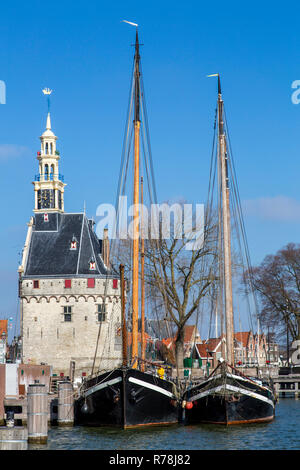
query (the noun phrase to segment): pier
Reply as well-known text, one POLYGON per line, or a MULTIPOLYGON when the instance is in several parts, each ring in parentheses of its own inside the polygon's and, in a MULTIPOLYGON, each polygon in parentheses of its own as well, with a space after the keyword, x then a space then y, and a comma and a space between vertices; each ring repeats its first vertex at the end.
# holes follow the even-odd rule
POLYGON ((296 399, 300 399, 300 374, 290 374, 286 376, 279 376, 273 378, 274 387, 278 398, 282 398, 293 397, 296 399))

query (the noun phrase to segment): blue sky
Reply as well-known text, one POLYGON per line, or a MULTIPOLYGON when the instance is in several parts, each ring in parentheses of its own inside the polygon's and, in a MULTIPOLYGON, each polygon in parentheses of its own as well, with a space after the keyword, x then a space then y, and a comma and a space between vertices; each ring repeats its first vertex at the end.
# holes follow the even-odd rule
POLYGON ((245 220, 252 262, 257 265, 268 253, 274 253, 288 242, 297 242, 300 227, 299 164, 300 106, 292 103, 292 82, 300 78, 299 55, 299 3, 253 2, 246 4, 240 2, 162 1, 141 2, 133 1, 53 1, 49 3, 29 0, 2 3, 0 29, 0 79, 6 83, 6 104, 0 104, 0 154, 1 176, 0 192, 2 204, 0 241, 0 289, 1 297, 0 318, 15 317, 17 310, 17 270, 34 201, 32 180, 37 172, 36 152, 40 149, 39 138, 45 127, 47 105, 41 91, 45 86, 54 90, 51 100, 52 127, 59 139, 57 146, 61 154, 60 171, 65 175, 65 210, 82 211, 85 200, 88 216, 95 216, 98 204, 115 202, 133 56, 134 29, 120 21, 125 19, 139 23, 140 40, 144 45, 141 51, 153 156, 159 201, 182 199, 191 202, 204 202, 206 197, 212 138, 212 129, 216 99, 216 81, 205 77, 210 73, 220 72, 241 198, 245 207, 245 220))

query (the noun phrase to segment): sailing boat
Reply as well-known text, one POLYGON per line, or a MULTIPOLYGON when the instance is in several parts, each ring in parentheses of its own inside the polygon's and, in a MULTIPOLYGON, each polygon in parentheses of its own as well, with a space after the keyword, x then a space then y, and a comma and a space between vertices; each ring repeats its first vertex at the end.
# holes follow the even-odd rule
POLYGON ((225 312, 225 331, 222 355, 217 366, 212 372, 207 379, 195 385, 189 386, 183 394, 184 418, 185 424, 200 423, 209 423, 229 425, 233 424, 267 422, 273 420, 275 413, 275 399, 273 390, 269 385, 255 379, 250 378, 240 372, 234 365, 234 320, 233 309, 231 247, 232 243, 231 234, 230 194, 229 181, 229 154, 224 126, 223 115, 224 111, 221 90, 220 77, 217 73, 218 79, 218 99, 217 106, 218 124, 217 128, 218 136, 218 165, 219 196, 221 203, 219 213, 220 228, 222 235, 219 239, 222 246, 219 260, 223 260, 221 269, 224 283, 223 289, 225 312))
MULTIPOLYGON (((133 220, 134 230, 132 254, 132 295, 131 304, 132 316, 131 320, 132 326, 132 346, 131 361, 129 362, 127 356, 127 340, 125 314, 125 293, 124 266, 120 265, 122 322, 123 338, 123 362, 121 366, 103 373, 98 373, 89 377, 84 381, 80 391, 80 395, 75 404, 75 422, 82 425, 97 426, 117 426, 124 429, 143 426, 166 425, 178 423, 178 404, 179 396, 175 382, 162 374, 158 375, 156 368, 145 372, 145 361, 139 360, 138 355, 139 286, 139 266, 140 234, 139 219, 140 185, 139 171, 140 165, 140 129, 141 125, 140 112, 140 104, 142 97, 140 82, 141 76, 138 32, 136 28, 136 35, 133 80, 133 92, 131 96, 134 106, 134 182, 133 193, 134 213, 133 220)), ((142 324, 142 358, 144 349, 144 328, 142 324)), ((142 271, 142 281, 145 279, 142 271)), ((143 297, 144 289, 141 289, 143 297)), ((142 320, 144 319, 142 310, 142 320)))

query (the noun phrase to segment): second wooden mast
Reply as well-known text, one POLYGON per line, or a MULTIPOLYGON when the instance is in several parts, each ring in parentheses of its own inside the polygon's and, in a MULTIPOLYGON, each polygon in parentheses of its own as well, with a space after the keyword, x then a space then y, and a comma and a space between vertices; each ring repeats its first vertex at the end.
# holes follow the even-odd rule
POLYGON ((224 274, 225 296, 225 310, 226 336, 227 362, 232 365, 234 365, 234 330, 233 311, 232 288, 231 246, 230 208, 229 195, 228 162, 227 156, 225 132, 224 133, 223 110, 223 103, 221 89, 220 77, 218 74, 218 123, 219 145, 219 154, 221 173, 221 188, 222 210, 223 245, 224 263, 224 274))
POLYGON ((134 207, 133 230, 133 242, 132 265, 132 358, 133 362, 132 367, 137 368, 138 348, 138 327, 139 305, 139 223, 139 178, 140 156, 140 83, 140 61, 139 48, 138 31, 136 31, 135 55, 134 64, 134 177, 133 200, 134 207))

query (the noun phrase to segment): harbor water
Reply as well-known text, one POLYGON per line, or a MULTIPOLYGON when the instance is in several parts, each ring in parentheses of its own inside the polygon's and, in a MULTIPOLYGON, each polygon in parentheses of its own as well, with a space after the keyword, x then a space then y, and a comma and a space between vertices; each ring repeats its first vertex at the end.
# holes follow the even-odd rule
POLYGON ((47 445, 30 444, 27 450, 111 450, 115 451, 144 450, 230 450, 300 450, 300 400, 285 398, 280 400, 276 407, 276 417, 271 423, 261 424, 243 425, 228 427, 209 425, 184 426, 178 425, 166 428, 158 428, 131 430, 121 430, 101 428, 79 427, 64 428, 54 427, 49 428, 47 445))

